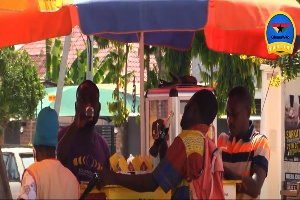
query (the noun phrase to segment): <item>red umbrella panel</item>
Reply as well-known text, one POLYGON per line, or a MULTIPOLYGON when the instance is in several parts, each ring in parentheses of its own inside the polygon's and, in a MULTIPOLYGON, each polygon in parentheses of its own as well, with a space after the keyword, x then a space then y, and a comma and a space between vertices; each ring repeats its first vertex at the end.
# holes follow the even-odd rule
POLYGON ((36 1, 28 1, 28 7, 23 11, 15 11, 0 9, 0 27, 2 27, 0 33, 0 48, 13 45, 20 44, 28 43, 45 39, 68 35, 72 32, 72 17, 71 19, 72 12, 70 6, 62 6, 58 11, 52 12, 41 12, 38 5, 36 1))
POLYGON ((257 56, 263 58, 272 60, 277 59, 277 55, 268 53, 266 40, 265 39, 265 27, 270 16, 274 13, 280 11, 285 11, 293 18, 297 32, 294 53, 300 48, 300 5, 295 1, 288 0, 283 2, 277 0, 273 1, 265 0, 256 0, 252 1, 244 0, 209 0, 208 21, 205 27, 205 34, 207 47, 215 51, 236 54, 243 54, 251 56, 257 56))
MULTIPOLYGON (((300 4, 295 0, 233 0, 210 0, 210 7, 213 4, 215 11, 214 15, 215 15, 216 26, 224 30, 244 30, 259 29, 264 28, 270 16, 275 12, 282 11, 287 13, 293 18, 295 22, 300 20, 300 4)), ((295 23, 297 31, 297 35, 300 35, 300 23, 295 23)))

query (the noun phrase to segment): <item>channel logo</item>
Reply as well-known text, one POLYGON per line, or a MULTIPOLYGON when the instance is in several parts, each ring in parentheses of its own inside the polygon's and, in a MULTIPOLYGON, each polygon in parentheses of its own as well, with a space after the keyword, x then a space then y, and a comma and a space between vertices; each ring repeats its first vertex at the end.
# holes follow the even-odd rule
POLYGON ((278 55, 291 54, 293 52, 296 35, 296 28, 293 20, 289 14, 280 11, 275 13, 269 18, 265 27, 265 38, 267 45, 268 52, 269 54, 274 53, 278 55))

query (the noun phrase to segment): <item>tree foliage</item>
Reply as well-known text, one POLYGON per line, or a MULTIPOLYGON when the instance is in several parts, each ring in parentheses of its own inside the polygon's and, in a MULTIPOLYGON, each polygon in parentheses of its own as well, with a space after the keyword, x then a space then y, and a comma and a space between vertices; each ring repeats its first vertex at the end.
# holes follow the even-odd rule
POLYGON ((100 69, 96 75, 97 79, 102 80, 101 83, 115 83, 116 87, 112 95, 114 102, 108 102, 108 108, 109 112, 113 114, 112 120, 115 126, 122 126, 126 121, 130 111, 126 108, 126 93, 123 95, 121 95, 120 88, 125 88, 126 92, 127 83, 129 82, 129 78, 133 76, 134 72, 129 73, 125 73, 125 75, 121 75, 124 67, 126 67, 125 71, 127 72, 127 62, 128 58, 129 48, 128 44, 119 43, 115 42, 109 42, 106 39, 96 38, 97 44, 102 48, 106 48, 110 45, 113 47, 100 64, 98 68, 100 69))
POLYGON ((8 47, 0 50, 0 114, 0 123, 6 123, 10 118, 19 119, 31 119, 35 117, 35 113, 38 102, 43 98, 44 94, 44 86, 40 83, 40 79, 38 73, 36 62, 32 59, 26 51, 14 51, 14 47, 8 47))
POLYGON ((252 112, 255 113, 255 105, 254 100, 255 88, 261 88, 261 77, 260 64, 262 63, 262 59, 259 59, 254 57, 250 57, 239 55, 232 55, 223 53, 215 52, 211 50, 207 47, 204 35, 204 31, 200 31, 196 33, 192 49, 192 57, 199 57, 202 63, 207 71, 202 73, 202 78, 206 79, 206 82, 208 82, 208 78, 211 88, 213 86, 213 82, 216 82, 216 86, 215 88, 218 104, 219 106, 218 115, 222 115, 225 114, 225 109, 228 93, 233 87, 239 85, 243 85, 248 88, 249 91, 252 96, 252 112))
POLYGON ((83 51, 77 50, 77 58, 72 62, 70 69, 69 67, 66 73, 67 73, 66 79, 66 84, 77 85, 78 85, 86 79, 87 63, 87 49, 86 47, 83 51))
POLYGON ((144 66, 146 70, 147 74, 147 81, 143 84, 145 84, 144 87, 145 91, 151 88, 155 88, 158 87, 159 83, 159 70, 158 65, 154 65, 152 70, 150 67, 150 56, 156 53, 156 51, 162 50, 161 49, 153 46, 148 45, 144 45, 144 53, 145 55, 144 66))
POLYGON ((285 55, 279 56, 277 60, 275 61, 271 61, 265 60, 264 62, 274 68, 279 67, 281 71, 281 75, 283 79, 283 82, 292 80, 296 78, 300 73, 300 50, 299 52, 292 56, 293 55, 285 55))
POLYGON ((121 98, 117 99, 117 96, 121 95, 119 94, 118 93, 117 88, 116 88, 113 93, 113 99, 115 99, 115 101, 113 102, 108 102, 108 109, 113 115, 112 120, 115 126, 121 126, 125 121, 126 123, 127 118, 129 114, 129 111, 125 106, 123 98, 121 98))
MULTIPOLYGON (((46 42, 46 79, 57 83, 59 76, 63 46, 62 42, 60 38, 55 38, 54 42, 53 44, 53 39, 47 39, 46 42)), ((86 79, 87 67, 87 43, 84 50, 77 50, 77 56, 71 65, 71 66, 66 68, 65 85, 78 85, 86 79)), ((99 52, 99 48, 93 48, 93 81, 97 84, 102 82, 107 75, 108 69, 99 64, 99 57, 94 56, 99 52)), ((96 40, 98 44, 102 47, 107 47, 107 41, 104 42, 104 44, 98 43, 98 40, 96 40)))
POLYGON ((215 90, 216 90, 217 97, 219 108, 218 115, 224 115, 225 113, 226 102, 228 97, 228 93, 234 86, 241 85, 245 86, 249 91, 251 95, 252 99, 252 113, 256 113, 255 107, 255 103, 254 99, 255 95, 255 89, 261 87, 261 80, 260 61, 252 57, 245 57, 237 55, 221 54, 219 62, 219 66, 217 82, 215 90), (257 82, 255 85, 255 77, 257 78, 257 82))
POLYGON ((108 102, 108 106, 109 112, 113 113, 113 115, 112 120, 115 126, 120 126, 125 123, 129 114, 129 110, 126 107, 125 101, 124 101, 123 97, 120 96, 120 87, 124 87, 125 85, 124 86, 125 81, 122 81, 121 73, 126 63, 127 59, 128 52, 125 53, 123 49, 124 45, 118 44, 114 46, 117 48, 110 52, 105 63, 108 65, 108 68, 111 74, 110 78, 112 78, 113 79, 108 81, 111 82, 115 82, 116 86, 112 96, 114 100, 114 102, 108 102))
POLYGON ((201 61, 205 69, 204 71, 200 71, 200 75, 204 82, 204 83, 209 84, 210 88, 214 86, 213 82, 217 79, 218 73, 217 71, 218 67, 219 59, 221 55, 221 53, 216 52, 209 50, 206 44, 205 40, 205 36, 203 31, 201 31, 196 33, 196 36, 193 43, 192 50, 191 52, 193 57, 198 57, 201 61))
POLYGON ((191 64, 192 55, 191 54, 191 50, 187 51, 180 51, 168 48, 164 48, 164 56, 165 72, 167 79, 167 80, 171 81, 171 77, 169 76, 169 72, 171 71, 178 75, 188 75, 190 74, 191 64))
POLYGON ((58 38, 55 38, 54 40, 54 44, 52 44, 53 40, 54 39, 47 39, 46 42, 46 80, 50 80, 56 83, 58 82, 59 75, 60 69, 61 59, 62 55, 63 47, 62 41, 58 38))
MULTIPOLYGON (((108 104, 109 111, 114 114, 113 119, 112 119, 117 126, 124 122, 127 118, 129 112, 126 108, 123 97, 121 99, 119 92, 119 86, 124 87, 125 82, 129 83, 129 79, 133 74, 133 72, 121 76, 121 73, 125 65, 127 59, 127 55, 123 51, 124 45, 120 43, 114 42, 109 41, 95 36, 94 38, 97 44, 98 44, 98 48, 93 47, 93 82, 97 84, 102 83, 116 83, 116 88, 113 94, 115 101, 108 104), (101 62, 100 61, 99 57, 95 56, 101 48, 111 48, 111 50, 101 62)), ((60 58, 62 53, 62 44, 60 39, 56 37, 54 44, 52 44, 52 40, 46 40, 46 52, 47 58, 46 65, 47 73, 46 77, 52 81, 57 83, 58 79, 61 60, 60 58)), ((65 85, 77 85, 86 80, 87 64, 87 59, 88 49, 86 43, 86 48, 83 50, 77 50, 77 58, 73 62, 70 67, 67 68, 65 79, 65 85)), ((124 97, 126 102, 126 95, 125 97, 124 97)))
POLYGON ((263 63, 268 64, 273 67, 279 67, 284 81, 289 81, 296 78, 300 72, 300 52, 292 56, 288 55, 279 56, 277 60, 275 61, 264 60, 253 56, 237 55, 233 55, 211 51, 206 44, 203 30, 196 33, 192 49, 192 57, 199 57, 206 70, 200 74, 206 83, 210 83, 210 86, 213 86, 212 82, 216 82, 216 87, 215 87, 219 108, 218 114, 221 115, 225 114, 225 109, 228 92, 236 85, 243 85, 248 88, 252 97, 252 113, 255 113, 255 106, 254 97, 256 88, 261 88, 262 73, 259 66, 263 63))

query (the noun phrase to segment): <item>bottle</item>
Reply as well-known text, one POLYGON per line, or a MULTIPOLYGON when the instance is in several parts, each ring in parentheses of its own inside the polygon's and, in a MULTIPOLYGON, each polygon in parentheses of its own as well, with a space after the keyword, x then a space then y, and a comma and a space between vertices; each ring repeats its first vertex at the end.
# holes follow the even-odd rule
POLYGON ((85 113, 87 117, 94 117, 94 108, 89 106, 90 107, 86 107, 86 113, 85 113))
POLYGON ((164 121, 163 125, 160 129, 160 134, 159 134, 161 139, 165 139, 166 135, 167 136, 171 122, 174 115, 174 112, 172 111, 171 110, 168 116, 164 121))

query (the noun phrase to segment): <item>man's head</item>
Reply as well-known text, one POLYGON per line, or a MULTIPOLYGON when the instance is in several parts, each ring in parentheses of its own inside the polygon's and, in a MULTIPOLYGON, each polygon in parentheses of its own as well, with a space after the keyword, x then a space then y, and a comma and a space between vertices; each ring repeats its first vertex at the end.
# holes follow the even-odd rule
POLYGON ((211 91, 204 89, 195 93, 188 102, 185 107, 181 122, 181 126, 183 130, 184 130, 188 129, 197 124, 203 124, 210 125, 213 121, 216 116, 218 108, 218 106, 217 101, 215 96, 211 91))
POLYGON ((36 155, 35 156, 37 159, 39 161, 46 158, 54 158, 55 156, 55 151, 57 143, 57 135, 59 127, 58 116, 55 110, 49 107, 44 107, 39 113, 36 122, 36 127, 34 136, 33 141, 33 145, 35 150, 36 155), (40 156, 43 155, 43 158, 40 156))
POLYGON ((100 96, 98 87, 91 81, 89 80, 85 80, 78 86, 76 96, 76 101, 75 105, 76 115, 79 115, 82 120, 87 120, 92 119, 88 124, 87 122, 86 126, 94 126, 97 122, 99 117, 101 106, 99 100, 99 96, 100 96), (90 108, 94 111, 92 116, 87 116, 87 109, 90 108))
POLYGON ((248 89, 243 86, 236 86, 229 92, 226 109, 227 118, 227 122, 231 135, 235 137, 235 136, 242 137, 244 133, 248 130, 249 126, 249 120, 251 112, 251 96, 248 90, 248 89))

